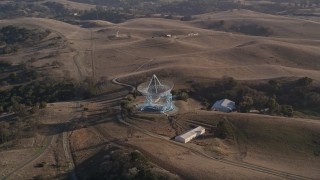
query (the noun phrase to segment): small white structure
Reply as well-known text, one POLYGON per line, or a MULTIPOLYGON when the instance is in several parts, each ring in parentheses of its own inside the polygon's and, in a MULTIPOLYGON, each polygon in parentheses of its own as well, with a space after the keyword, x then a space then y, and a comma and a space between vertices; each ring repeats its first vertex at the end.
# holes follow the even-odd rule
POLYGON ((216 101, 211 108, 213 110, 224 112, 231 112, 236 109, 235 102, 232 101, 228 99, 223 99, 216 101))
POLYGON ((175 137, 175 140, 179 142, 186 143, 195 138, 205 133, 205 128, 204 128, 200 126, 187 132, 186 133, 175 137))
POLYGON ((200 34, 198 33, 189 33, 188 36, 198 36, 200 34))

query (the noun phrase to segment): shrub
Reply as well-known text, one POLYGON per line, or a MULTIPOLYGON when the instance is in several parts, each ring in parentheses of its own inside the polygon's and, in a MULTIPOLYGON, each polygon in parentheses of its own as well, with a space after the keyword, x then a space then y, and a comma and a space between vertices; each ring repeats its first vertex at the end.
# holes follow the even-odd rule
POLYGON ((297 80, 297 85, 300 86, 309 86, 311 84, 313 80, 312 79, 307 77, 304 77, 297 80))
POLYGON ((227 137, 228 131, 226 127, 226 122, 224 121, 219 121, 217 125, 217 127, 215 133, 214 133, 216 137, 223 139, 225 139, 227 137))
POLYGON ((187 101, 189 97, 189 95, 185 92, 181 92, 178 97, 180 97, 177 99, 187 101))
POLYGON ((15 82, 17 79, 17 75, 14 71, 14 73, 10 73, 9 78, 9 79, 11 82, 15 82))
POLYGON ((191 21, 192 20, 192 16, 188 15, 186 16, 184 16, 179 20, 184 21, 191 21))
POLYGON ((281 108, 281 113, 285 116, 292 117, 294 112, 293 107, 289 105, 282 105, 281 108))
POLYGON ((9 62, 4 61, 0 61, 0 67, 10 67, 11 65, 11 63, 9 62))
POLYGON ((47 103, 45 101, 41 101, 39 107, 41 109, 42 109, 47 107, 47 103))
POLYGON ((248 96, 244 96, 242 100, 239 104, 240 112, 249 112, 253 106, 253 102, 254 104, 252 97, 248 96))

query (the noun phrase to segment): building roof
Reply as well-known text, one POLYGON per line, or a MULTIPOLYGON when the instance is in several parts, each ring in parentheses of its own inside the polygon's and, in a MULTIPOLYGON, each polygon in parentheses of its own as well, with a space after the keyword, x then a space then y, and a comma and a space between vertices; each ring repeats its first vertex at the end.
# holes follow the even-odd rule
POLYGON ((216 101, 212 107, 212 108, 219 107, 224 107, 230 109, 230 110, 235 109, 235 102, 232 101, 228 99, 223 99, 216 101))
POLYGON ((178 136, 184 139, 190 138, 188 137, 195 135, 193 134, 198 134, 196 133, 203 130, 206 129, 201 126, 198 126, 198 127, 187 132, 181 135, 178 136))

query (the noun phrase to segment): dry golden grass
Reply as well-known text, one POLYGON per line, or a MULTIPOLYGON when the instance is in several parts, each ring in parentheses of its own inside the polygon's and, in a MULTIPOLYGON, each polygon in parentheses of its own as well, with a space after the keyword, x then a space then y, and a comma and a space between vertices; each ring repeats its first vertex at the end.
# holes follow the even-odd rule
MULTIPOLYGON (((158 73, 161 78, 172 79, 183 84, 181 79, 186 80, 191 78, 208 79, 230 76, 240 80, 256 80, 283 77, 296 77, 307 76, 320 81, 320 24, 314 22, 264 14, 250 11, 233 11, 197 16, 196 20, 189 22, 184 22, 173 20, 148 18, 144 19, 135 19, 118 25, 100 22, 104 26, 87 29, 53 20, 37 18, 25 18, 0 21, 1 26, 10 24, 17 25, 34 25, 51 29, 60 34, 67 41, 67 45, 62 48, 63 55, 56 57, 57 61, 63 62, 64 66, 58 67, 61 72, 69 71, 71 77, 80 80, 94 75, 95 81, 104 76, 109 79, 120 77, 129 79, 131 84, 135 84, 154 73, 158 73), (275 33, 269 37, 252 36, 206 29, 198 22, 203 21, 218 21, 223 19, 227 24, 238 23, 244 21, 258 24, 271 28, 275 33), (113 39, 109 37, 118 31, 122 34, 130 34, 130 38, 113 39), (158 34, 173 34, 172 38, 157 37, 158 34), (196 36, 188 36, 189 33, 200 33, 196 36)), ((319 123, 310 120, 279 118, 254 115, 207 113, 208 116, 222 117, 227 115, 233 122, 244 120, 250 128, 243 130, 252 133, 263 133, 252 140, 257 144, 249 144, 246 161, 280 169, 293 173, 304 172, 305 177, 309 173, 312 178, 319 177, 319 172, 314 169, 320 167, 318 162, 308 161, 311 157, 308 144, 304 143, 302 150, 286 156, 283 154, 292 150, 291 144, 280 145, 286 141, 282 136, 292 137, 291 142, 298 144, 306 140, 310 141, 310 133, 319 130, 319 123), (276 133, 282 131, 270 143, 268 133, 276 133), (297 155, 302 157, 291 160, 290 158, 297 155), (261 124, 266 128, 257 131, 261 124), (304 132, 307 136, 299 136, 304 132), (278 146, 273 148, 272 145, 278 146)), ((186 151, 184 148, 141 134, 142 138, 130 139, 129 143, 157 157, 152 157, 162 163, 166 163, 179 169, 174 169, 196 179, 219 178, 223 179, 228 178, 256 179, 261 178, 269 179, 274 178, 265 174, 223 164, 186 151), (199 162, 197 167, 190 169, 195 163, 199 162)), ((100 125, 112 135, 122 138, 127 138, 126 128, 114 122, 110 122, 100 125)), ((228 154, 234 150, 224 143, 218 143, 220 147, 213 150, 228 154)), ((181 108, 185 111, 193 110, 189 105, 181 108)), ((17 56, 23 59, 23 55, 17 56)))
MULTIPOLYGON (((104 76, 109 77, 133 75, 144 75, 156 72, 172 78, 176 77, 183 78, 215 78, 227 75, 243 80, 250 79, 264 79, 280 77, 307 76, 316 79, 320 79, 320 59, 320 49, 319 34, 320 24, 308 21, 241 10, 236 10, 232 12, 224 12, 197 16, 195 21, 187 22, 173 20, 150 18, 136 19, 117 25, 100 22, 104 28, 85 29, 72 25, 53 20, 34 18, 26 18, 0 21, 0 24, 32 24, 55 30, 65 36, 71 47, 76 52, 88 53, 93 50, 96 78, 104 76), (251 21, 273 29, 274 33, 271 37, 250 36, 246 35, 203 29, 197 22, 206 21, 213 21, 221 20, 230 21, 251 21), (130 35, 132 38, 116 39, 109 39, 109 35, 114 35, 118 30, 121 34, 130 35), (160 34, 172 34, 173 38, 156 37, 160 34), (188 36, 189 33, 199 33, 199 36, 188 36), (92 31, 92 42, 90 31, 92 31), (139 68, 138 72, 134 71, 139 68)), ((66 63, 65 71, 76 68, 75 63, 70 60, 60 60, 66 63)), ((83 70, 82 76, 91 76, 92 66, 86 65, 87 70, 83 70)), ((91 61, 90 54, 79 57, 79 62, 91 61)), ((72 76, 77 76, 81 73, 72 73, 72 76)))
MULTIPOLYGON (((233 147, 236 149, 236 156, 246 162, 263 165, 263 166, 275 168, 309 177, 315 178, 319 177, 319 173, 316 169, 320 168, 319 160, 319 156, 314 154, 319 151, 320 145, 316 143, 320 137, 320 121, 316 120, 295 118, 277 117, 272 116, 242 113, 225 113, 202 111, 197 111, 197 115, 193 115, 190 119, 211 124, 217 124, 218 121, 224 120, 229 122, 233 128, 232 133, 232 139, 235 139, 233 145, 228 145, 221 148, 228 151, 228 148, 233 147)), ((210 149, 215 152, 218 147, 214 145, 213 147, 207 147, 210 151, 210 149)))

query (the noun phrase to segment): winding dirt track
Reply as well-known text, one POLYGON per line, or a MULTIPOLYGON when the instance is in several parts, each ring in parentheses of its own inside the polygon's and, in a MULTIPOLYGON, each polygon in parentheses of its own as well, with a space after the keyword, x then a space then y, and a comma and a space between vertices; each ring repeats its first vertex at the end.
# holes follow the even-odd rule
POLYGON ((49 136, 46 140, 46 142, 44 146, 42 147, 40 151, 35 154, 29 159, 26 161, 22 163, 12 171, 8 173, 0 179, 3 179, 1 180, 9 179, 9 177, 18 171, 22 169, 28 165, 33 162, 37 159, 45 152, 46 152, 50 145, 52 144, 53 136, 49 136))
MULTIPOLYGON (((23 162, 17 167, 12 171, 8 173, 0 179, 2 179, 3 180, 11 178, 9 177, 11 176, 20 170, 31 164, 33 162, 37 160, 41 155, 45 154, 51 146, 53 142, 54 137, 58 138, 58 134, 57 134, 47 137, 46 142, 37 153, 35 153, 32 157, 27 160, 23 162)), ((72 176, 73 180, 75 180, 77 179, 73 171, 74 164, 72 158, 70 158, 70 150, 68 145, 68 141, 67 132, 64 132, 63 135, 63 145, 66 156, 67 159, 69 160, 71 169, 72 169, 72 176)), ((74 114, 71 118, 66 121, 66 122, 71 120, 73 119, 75 115, 74 114)), ((62 126, 58 128, 63 128, 62 126)))

